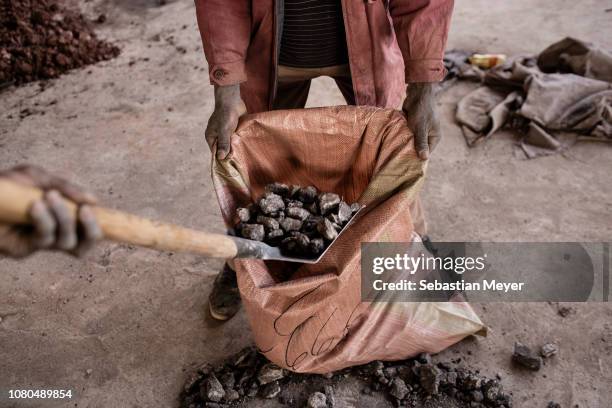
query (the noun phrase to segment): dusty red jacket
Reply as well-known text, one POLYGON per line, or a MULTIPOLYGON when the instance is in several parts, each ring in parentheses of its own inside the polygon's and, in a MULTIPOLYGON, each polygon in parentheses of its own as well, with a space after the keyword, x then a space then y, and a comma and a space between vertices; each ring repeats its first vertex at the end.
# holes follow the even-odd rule
MULTIPOLYGON (((342 0, 351 74, 357 104, 396 108, 400 103, 407 82, 432 82, 441 80, 445 73, 442 60, 447 37, 454 0, 342 0)), ((276 87, 276 70, 280 27, 278 15, 282 13, 281 0, 195 0, 198 22, 208 63, 211 83, 220 85, 241 84, 241 94, 250 113, 270 110, 276 87)))

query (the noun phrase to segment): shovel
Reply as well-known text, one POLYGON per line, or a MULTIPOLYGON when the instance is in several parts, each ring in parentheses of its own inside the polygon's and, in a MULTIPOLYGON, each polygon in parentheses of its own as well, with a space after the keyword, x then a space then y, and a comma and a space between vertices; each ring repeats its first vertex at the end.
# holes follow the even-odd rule
MULTIPOLYGON (((195 253, 214 258, 255 258, 265 260, 275 260, 313 264, 318 262, 340 236, 355 219, 359 212, 355 213, 334 241, 316 258, 289 256, 283 255, 278 247, 273 247, 261 242, 227 235, 204 232, 186 228, 172 224, 158 222, 127 213, 97 206, 91 206, 92 210, 103 233, 104 238, 118 242, 140 246, 162 251, 182 252, 195 253)), ((7 180, 0 180, 0 222, 11 224, 30 224, 28 212, 32 204, 43 196, 43 191, 34 187, 26 186, 7 180)), ((72 202, 68 202, 69 210, 75 214, 78 207, 72 202)))

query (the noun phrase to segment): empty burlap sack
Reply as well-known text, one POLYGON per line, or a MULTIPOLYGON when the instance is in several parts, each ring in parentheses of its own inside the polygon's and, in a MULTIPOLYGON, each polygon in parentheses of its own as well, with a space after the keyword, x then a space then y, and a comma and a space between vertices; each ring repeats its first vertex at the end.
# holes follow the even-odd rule
POLYGON ((339 193, 348 203, 358 202, 367 205, 358 218, 338 240, 318 264, 306 265, 248 259, 236 261, 239 288, 257 346, 272 361, 283 367, 300 372, 324 373, 375 360, 399 360, 424 352, 437 352, 482 329, 483 325, 467 303, 361 303, 360 242, 409 242, 415 237, 413 219, 410 209, 424 180, 424 162, 417 158, 411 133, 402 114, 396 111, 376 108, 343 106, 300 110, 266 112, 244 117, 233 137, 229 159, 213 162, 213 180, 223 216, 229 228, 233 225, 235 209, 253 201, 261 195, 266 184, 276 181, 304 186, 313 185, 322 191, 339 193))

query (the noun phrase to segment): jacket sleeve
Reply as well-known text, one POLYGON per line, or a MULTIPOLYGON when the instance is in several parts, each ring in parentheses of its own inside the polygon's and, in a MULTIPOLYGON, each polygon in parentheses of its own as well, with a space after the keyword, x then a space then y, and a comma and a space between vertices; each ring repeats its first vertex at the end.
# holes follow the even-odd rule
POLYGON ((389 0, 389 11, 393 24, 398 44, 401 50, 405 65, 405 77, 407 83, 422 82, 434 82, 441 81, 444 77, 446 72, 444 67, 443 60, 453 7, 455 0, 389 0))
POLYGON ((246 81, 245 61, 250 40, 251 30, 251 0, 195 0, 197 19, 205 54, 209 68, 210 83, 222 86, 237 84, 246 81))

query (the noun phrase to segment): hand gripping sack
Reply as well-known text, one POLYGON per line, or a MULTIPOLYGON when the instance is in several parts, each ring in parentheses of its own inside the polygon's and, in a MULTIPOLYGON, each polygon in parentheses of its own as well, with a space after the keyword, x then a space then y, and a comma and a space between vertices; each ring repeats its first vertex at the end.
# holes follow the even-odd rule
POLYGON ((369 107, 340 106, 299 110, 274 111, 245 116, 232 138, 230 155, 227 159, 213 162, 212 175, 222 214, 228 227, 233 227, 235 209, 254 201, 263 194, 265 184, 277 181, 305 186, 313 185, 321 191, 338 193, 348 203, 358 202, 367 205, 359 217, 342 235, 319 263, 312 265, 245 259, 235 261, 240 292, 256 344, 268 359, 285 368, 299 372, 325 373, 375 360, 401 360, 422 352, 438 352, 467 336, 483 329, 483 324, 468 304, 459 302, 433 303, 368 303, 361 300, 360 242, 409 242, 415 238, 413 216, 409 211, 424 180, 425 163, 417 158, 411 133, 402 114, 396 111, 369 107))

